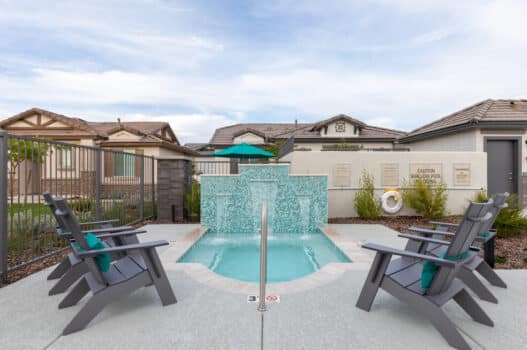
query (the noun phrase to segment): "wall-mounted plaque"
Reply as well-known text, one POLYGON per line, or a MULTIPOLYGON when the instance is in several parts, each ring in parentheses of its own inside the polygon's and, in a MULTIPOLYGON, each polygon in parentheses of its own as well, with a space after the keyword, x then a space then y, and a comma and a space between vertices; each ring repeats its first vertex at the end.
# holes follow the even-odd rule
POLYGON ((351 164, 349 163, 337 163, 334 167, 334 176, 333 183, 335 187, 351 187, 351 164))
POLYGON ((399 186, 399 164, 397 163, 386 163, 381 165, 381 183, 383 187, 392 186, 399 186))
POLYGON ((410 164, 410 180, 412 181, 416 178, 422 178, 426 180, 430 181, 434 184, 439 184, 442 180, 442 163, 416 163, 414 164, 410 164))
POLYGON ((470 164, 466 163, 462 164, 458 164, 454 164, 453 169, 454 167, 454 185, 457 186, 470 186, 471 184, 471 173, 470 164))

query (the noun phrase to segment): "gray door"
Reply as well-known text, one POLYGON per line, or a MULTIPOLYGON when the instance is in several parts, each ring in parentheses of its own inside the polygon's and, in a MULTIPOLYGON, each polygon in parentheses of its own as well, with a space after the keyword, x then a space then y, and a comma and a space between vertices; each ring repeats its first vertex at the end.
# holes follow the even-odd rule
POLYGON ((486 147, 488 159, 487 160, 488 188, 488 193, 493 194, 505 192, 513 193, 517 193, 517 166, 516 162, 517 158, 517 141, 513 140, 487 140, 487 147, 486 147))

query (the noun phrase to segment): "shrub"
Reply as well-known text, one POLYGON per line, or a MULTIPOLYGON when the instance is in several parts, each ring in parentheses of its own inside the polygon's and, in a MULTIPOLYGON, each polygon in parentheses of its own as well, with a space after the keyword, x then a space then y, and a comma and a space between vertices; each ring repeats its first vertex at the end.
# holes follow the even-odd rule
MULTIPOLYGON (((519 202, 517 195, 513 194, 507 198, 508 207, 501 210, 494 224, 494 227, 497 231, 497 236, 501 238, 515 235, 527 232, 527 218, 523 214, 523 207, 519 202)), ((483 189, 475 195, 474 201, 479 202, 485 202, 488 198, 487 193, 483 189)))
POLYGON ((356 194, 354 200, 355 209, 358 215, 362 219, 376 219, 380 216, 381 212, 381 203, 380 199, 375 197, 374 192, 374 177, 369 174, 365 171, 363 171, 360 181, 360 188, 356 194))
POLYGON ((191 221, 200 222, 200 203, 201 199, 200 192, 200 186, 199 182, 193 179, 190 192, 185 194, 184 208, 186 211, 187 216, 191 221))
POLYGON ((523 216, 523 208, 520 204, 517 196, 514 194, 509 197, 507 201, 508 207, 501 210, 497 217, 494 225, 497 231, 497 235, 502 238, 527 232, 527 218, 523 216))
POLYGON ((428 219, 438 219, 445 216, 446 208, 446 204, 448 196, 446 190, 446 184, 442 182, 435 184, 429 180, 421 177, 415 177, 411 183, 405 183, 402 195, 404 203, 415 210, 419 214, 428 219))
POLYGON ((485 202, 488 198, 488 197, 487 193, 485 189, 481 188, 480 191, 477 192, 473 200, 473 201, 477 203, 481 203, 485 202))
POLYGON ((78 199, 73 200, 69 201, 69 204, 72 210, 77 213, 86 212, 90 212, 95 210, 95 203, 93 199, 78 198, 78 199))

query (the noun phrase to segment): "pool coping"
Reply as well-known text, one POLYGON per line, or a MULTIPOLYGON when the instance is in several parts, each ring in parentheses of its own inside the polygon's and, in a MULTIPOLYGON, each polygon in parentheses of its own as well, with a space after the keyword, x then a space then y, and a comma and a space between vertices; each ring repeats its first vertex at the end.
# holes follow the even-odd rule
MULTIPOLYGON (((361 249, 359 241, 351 241, 342 239, 335 228, 331 226, 325 226, 320 228, 323 234, 345 254, 352 261, 348 263, 330 263, 323 266, 320 270, 300 278, 291 281, 266 284, 266 294, 289 294, 301 292, 325 285, 340 278, 347 270, 367 270, 371 263, 371 257, 361 249)), ((208 227, 200 226, 189 233, 180 240, 169 242, 169 249, 165 250, 161 255, 165 269, 183 271, 189 276, 198 282, 213 288, 237 294, 258 294, 259 288, 258 283, 245 282, 223 276, 211 271, 204 265, 200 263, 183 263, 177 262, 192 246, 196 242, 208 231, 208 227)))

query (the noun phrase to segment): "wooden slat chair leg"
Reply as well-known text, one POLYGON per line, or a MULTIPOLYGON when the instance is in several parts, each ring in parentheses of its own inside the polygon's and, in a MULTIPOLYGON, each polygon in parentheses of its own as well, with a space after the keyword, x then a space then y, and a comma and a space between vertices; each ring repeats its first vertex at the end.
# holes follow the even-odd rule
POLYGON ((475 269, 490 283, 490 284, 494 286, 503 288, 507 288, 506 284, 492 268, 484 261, 475 269))
POLYGON ((498 299, 494 295, 482 282, 474 273, 474 272, 468 269, 464 268, 460 268, 458 272, 457 277, 468 287, 481 299, 493 303, 498 303, 498 299))
POLYGON ((164 306, 172 304, 177 303, 177 300, 175 296, 165 271, 162 265, 157 252, 155 248, 148 249, 142 250, 142 255, 144 260, 152 279, 152 281, 164 306))
POLYGON ((73 288, 59 304, 59 309, 61 309, 75 305, 87 294, 90 290, 89 286, 85 278, 82 278, 73 288))
POLYGON ((48 294, 53 295, 59 294, 64 292, 70 287, 81 277, 88 271, 87 265, 83 263, 79 263, 71 267, 62 277, 51 289, 48 294))
POLYGON ((116 301, 142 287, 148 283, 150 278, 148 273, 142 273, 137 276, 124 282, 103 289, 92 296, 71 321, 65 328, 62 335, 66 335, 84 329, 88 324, 92 320, 103 310, 105 306, 115 301, 116 301))
POLYGON ((362 289, 358 300, 356 306, 361 309, 366 311, 370 311, 372 305, 377 293, 391 258, 390 254, 377 253, 371 267, 368 275, 362 289))
POLYGON ((470 295, 467 291, 463 289, 459 293, 454 296, 454 299, 458 305, 464 309, 471 317, 475 321, 482 324, 492 327, 494 326, 494 322, 490 318, 474 299, 470 295))
POLYGON ((57 279, 64 275, 68 270, 71 266, 70 259, 66 256, 64 260, 48 275, 47 279, 50 280, 57 279))
POLYGON ((429 320, 448 343, 448 344, 457 349, 464 350, 470 350, 471 348, 452 321, 447 316, 441 308, 425 297, 416 295, 416 294, 400 286, 396 283, 389 279, 385 279, 383 283, 383 289, 398 299, 414 308, 415 311, 421 314, 429 320))

